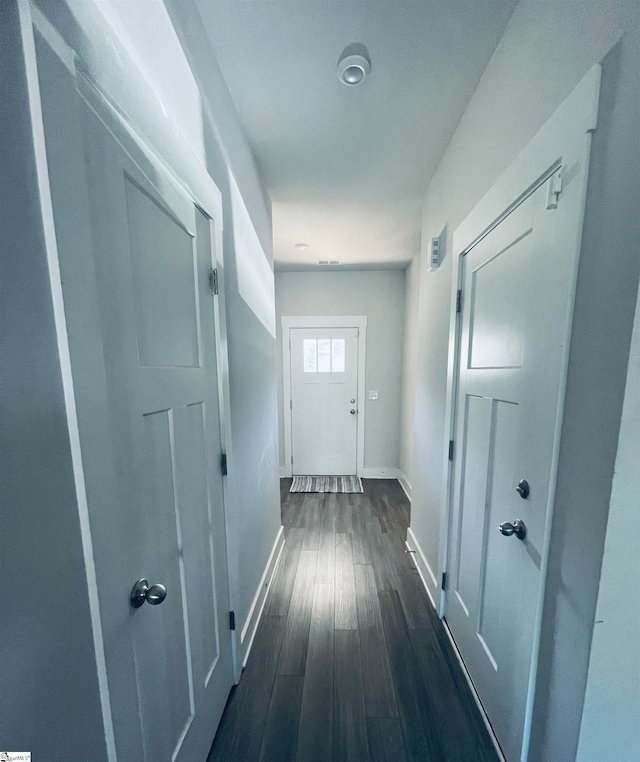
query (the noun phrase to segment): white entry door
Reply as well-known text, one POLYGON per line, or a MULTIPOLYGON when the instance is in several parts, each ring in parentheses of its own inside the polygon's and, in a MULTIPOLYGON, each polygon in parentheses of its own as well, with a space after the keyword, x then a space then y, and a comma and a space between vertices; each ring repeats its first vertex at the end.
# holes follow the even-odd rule
POLYGON ((292 471, 294 475, 356 475, 357 468, 358 368, 358 328, 309 329, 290 329, 292 452, 292 471))
POLYGON ((446 619, 508 761, 520 760, 537 603, 541 580, 541 557, 552 479, 556 425, 564 376, 563 349, 572 301, 572 260, 555 241, 559 209, 546 209, 547 187, 545 183, 518 206, 463 258, 462 318, 455 453, 450 571, 446 602, 446 619), (519 520, 526 534, 519 538, 519 520))
MULTIPOLYGON (((81 113, 103 360, 104 381, 108 398, 104 419, 84 409, 86 424, 103 437, 105 453, 114 452, 118 476, 108 483, 114 490, 107 515, 90 515, 111 706, 118 759, 124 762, 205 762, 232 683, 232 669, 221 462, 221 442, 213 297, 208 286, 212 260, 211 222, 169 179, 165 172, 146 159, 137 164, 92 109, 83 103, 81 113), (131 589, 140 578, 166 586, 166 599, 152 606, 153 598, 136 609, 130 603, 131 589)), ((98 453, 84 452, 88 473, 96 475, 98 453)), ((71 330, 82 330, 80 316, 70 318, 71 330)))

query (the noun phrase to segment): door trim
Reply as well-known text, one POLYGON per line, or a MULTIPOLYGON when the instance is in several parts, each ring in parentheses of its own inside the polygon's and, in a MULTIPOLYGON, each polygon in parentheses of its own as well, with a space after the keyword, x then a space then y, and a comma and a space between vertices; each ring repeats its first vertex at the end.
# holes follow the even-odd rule
MULTIPOLYGON (((73 395, 74 376, 80 375, 77 370, 73 374, 61 287, 59 256, 55 233, 56 214, 51 202, 49 186, 47 148, 44 143, 44 128, 38 79, 38 67, 34 31, 40 34, 65 67, 76 98, 83 98, 96 113, 119 144, 131 155, 127 143, 134 144, 140 158, 131 158, 147 177, 143 164, 154 169, 155 177, 150 182, 154 186, 160 183, 164 188, 189 200, 209 221, 211 236, 211 265, 219 271, 219 294, 212 297, 215 321, 218 397, 221 445, 228 458, 230 472, 233 467, 230 407, 230 387, 225 304, 222 194, 213 180, 190 150, 176 141, 156 112, 149 115, 159 129, 154 143, 91 74, 91 69, 31 0, 19 3, 23 28, 23 37, 34 88, 31 106, 34 123, 35 142, 43 170, 43 215, 52 232, 49 257, 52 270, 52 288, 60 301, 60 333, 61 360, 68 376, 69 394, 73 395), (156 146, 165 137, 165 153, 161 153, 156 146)), ((91 612, 100 683, 102 706, 109 752, 115 761, 115 747, 98 601, 97 581, 92 556, 86 492, 79 439, 77 445, 77 490, 86 534, 83 538, 90 596, 91 612)), ((233 591, 230 584, 229 567, 229 527, 226 516, 231 504, 228 479, 223 478, 222 483, 225 520, 225 561, 229 608, 234 609, 233 591)), ((102 348, 94 346, 79 359, 81 353, 76 352, 75 366, 82 362, 84 371, 101 362, 102 348)), ((238 659, 238 634, 228 630, 231 643, 232 668, 235 684, 239 681, 242 669, 238 659)), ((69 427, 74 440, 79 429, 75 398, 71 396, 68 402, 69 427)), ((83 168, 78 177, 78 196, 82 199, 85 182, 83 168)), ((85 226, 82 231, 87 242, 91 242, 91 233, 85 226)), ((74 252, 74 256, 84 259, 84 252, 74 252)), ((75 115, 74 104, 70 104, 68 112, 75 115)), ((77 130, 76 120, 72 118, 69 123, 77 130)), ((74 199, 69 199, 69 208, 74 207, 74 199)), ((224 629, 220 635, 226 637, 224 629)))
MULTIPOLYGON (((523 201, 560 169, 566 172, 566 185, 576 184, 565 205, 560 201, 558 208, 558 239, 572 260, 572 284, 567 321, 563 328, 564 342, 562 381, 558 400, 547 519, 541 557, 539 594, 537 604, 521 756, 522 762, 526 762, 529 755, 536 686, 539 679, 538 658, 542 636, 542 612, 545 601, 554 595, 554 591, 547 588, 547 580, 556 480, 573 314, 573 303, 580 251, 591 146, 591 133, 596 129, 601 73, 601 65, 596 65, 588 73, 455 231, 453 236, 452 279, 450 307, 446 405, 441 482, 445 487, 439 508, 440 524, 444 529, 440 538, 437 580, 448 570, 453 509, 453 476, 456 459, 449 461, 449 442, 455 438, 461 327, 462 312, 457 313, 457 291, 462 288, 463 264, 461 259, 523 201), (515 200, 505 208, 505 198, 515 200)), ((439 600, 438 613, 444 619, 447 604, 446 593, 441 586, 429 591, 435 600, 439 600)))
POLYGON ((367 316, 282 316, 281 321, 282 332, 283 374, 283 395, 282 400, 284 424, 284 464, 280 472, 283 477, 292 477, 292 422, 291 407, 285 403, 292 400, 290 350, 290 330, 297 328, 358 328, 358 381, 357 396, 358 400, 356 476, 362 476, 364 469, 365 394, 366 383, 365 379, 367 316))
MULTIPOLYGON (((58 238, 56 232, 54 203, 52 197, 39 78, 39 67, 34 30, 39 31, 74 77, 73 53, 64 42, 60 42, 55 31, 47 36, 50 26, 39 10, 29 2, 19 2, 18 7, 30 110, 32 122, 32 133, 45 245, 51 288, 52 304, 63 388, 65 411, 69 440, 88 598, 87 602, 90 618, 106 754, 108 762, 116 762, 116 744, 103 634, 96 568, 91 531, 88 493, 83 462, 75 378, 72 367, 72 354, 63 293, 58 238)), ((91 241, 85 230, 75 237, 84 243, 91 241)), ((80 172, 81 186, 84 189, 84 178, 80 172)), ((77 125, 71 120, 71 130, 77 125)), ((78 95, 74 88, 73 98, 78 95)))

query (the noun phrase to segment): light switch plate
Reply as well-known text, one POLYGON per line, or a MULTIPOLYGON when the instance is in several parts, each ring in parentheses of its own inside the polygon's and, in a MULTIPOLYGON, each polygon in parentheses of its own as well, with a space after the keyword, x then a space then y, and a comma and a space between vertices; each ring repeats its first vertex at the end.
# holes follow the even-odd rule
POLYGON ((378 390, 369 390, 368 392, 368 396, 369 400, 378 400, 379 397, 378 390))

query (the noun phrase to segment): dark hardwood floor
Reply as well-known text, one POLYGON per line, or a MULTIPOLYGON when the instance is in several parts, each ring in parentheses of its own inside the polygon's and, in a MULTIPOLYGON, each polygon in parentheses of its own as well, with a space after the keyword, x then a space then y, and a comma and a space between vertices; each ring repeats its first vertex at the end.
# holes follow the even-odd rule
POLYGON ((286 543, 248 662, 239 684, 231 694, 208 761, 259 762, 345 762, 494 762, 498 759, 442 625, 434 611, 404 544, 409 518, 409 504, 399 484, 392 480, 365 480, 363 495, 289 494, 290 480, 282 480, 282 512, 286 543))

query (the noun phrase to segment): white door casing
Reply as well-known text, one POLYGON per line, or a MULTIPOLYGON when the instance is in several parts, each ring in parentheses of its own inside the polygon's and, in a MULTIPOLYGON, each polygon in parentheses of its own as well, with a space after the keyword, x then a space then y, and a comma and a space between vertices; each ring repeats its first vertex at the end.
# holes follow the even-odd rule
MULTIPOLYGON (((94 595, 100 601, 97 645, 104 653, 105 730, 115 740, 109 758, 179 761, 205 758, 233 679, 232 673, 222 476, 220 471, 221 429, 215 307, 208 276, 220 241, 220 225, 200 209, 144 144, 135 141, 88 81, 57 66, 50 48, 38 41, 39 66, 50 87, 41 96, 53 205, 78 417, 79 439, 96 576, 94 595), (168 586, 168 598, 159 606, 130 607, 129 595, 134 582, 142 576, 168 586)), ((210 207, 219 219, 220 206, 215 195, 210 207)))
POLYGON ((547 188, 544 184, 464 256, 462 331, 456 438, 458 449, 454 479, 451 557, 446 618, 508 760, 518 760, 521 747, 539 579, 540 559, 550 487, 557 400, 560 384, 563 327, 569 293, 570 269, 554 247, 554 210, 545 210, 547 188), (498 524, 523 520, 528 534, 523 540, 498 533, 498 524), (531 485, 531 494, 523 500, 515 490, 521 477, 531 485))
POLYGON ((289 340, 291 364, 292 471, 294 475, 355 475, 357 468, 357 360, 358 328, 353 328, 290 329, 289 340))
POLYGON ((441 548, 441 568, 448 576, 447 589, 441 592, 441 611, 454 635, 466 667, 509 762, 528 758, 538 665, 542 603, 555 592, 545 588, 559 444, 591 138, 596 123, 600 70, 595 66, 454 234, 454 272, 448 376, 447 417, 451 425, 445 445, 455 441, 453 467, 446 456, 442 474, 449 485, 442 510, 449 526, 441 548), (500 535, 496 524, 522 517, 528 529, 525 541, 500 535), (532 494, 525 501, 514 490, 521 478, 529 480, 532 494), (462 291, 462 314, 456 315, 456 289, 462 291), (562 187, 554 180, 561 174, 562 187))
MULTIPOLYGON (((282 318, 283 401, 285 465, 281 474, 285 476, 318 474, 335 475, 361 474, 364 468, 365 370, 367 317, 351 316, 287 316, 282 318), (345 372, 304 373, 303 343, 306 331, 308 341, 345 339, 345 372), (311 407, 302 402, 308 377, 318 381, 318 374, 322 382, 314 389, 319 394, 321 390, 327 395, 318 410, 327 410, 326 405, 330 397, 329 392, 334 391, 335 414, 344 426, 327 425, 329 418, 321 420, 320 427, 325 432, 323 444, 319 447, 305 444, 303 431, 312 431, 317 424, 311 407), (296 417, 293 413, 296 393, 305 407, 297 406, 302 413, 296 417), (298 374, 292 363, 292 353, 300 352, 298 374), (294 457, 294 440, 297 436, 298 455, 294 457), (347 403, 341 420, 342 396, 347 403), (295 335, 301 340, 299 346, 292 340, 295 335)), ((314 403, 319 404, 320 397, 314 403)))

